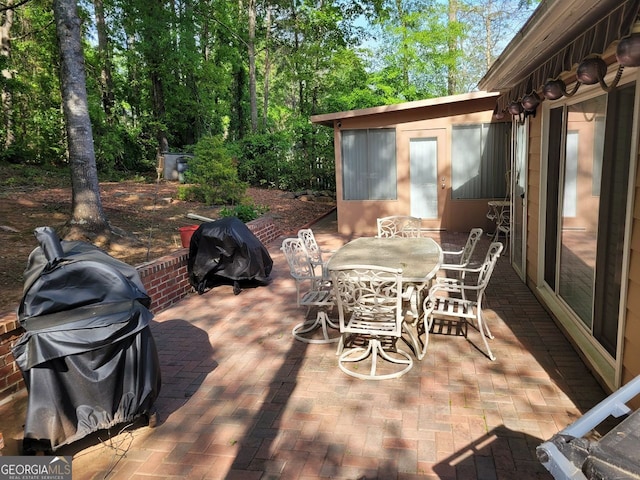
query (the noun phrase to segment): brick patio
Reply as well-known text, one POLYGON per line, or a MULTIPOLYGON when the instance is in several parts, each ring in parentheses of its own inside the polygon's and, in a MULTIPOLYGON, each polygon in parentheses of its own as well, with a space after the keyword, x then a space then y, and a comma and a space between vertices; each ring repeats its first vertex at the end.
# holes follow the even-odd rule
MULTIPOLYGON (((488 289, 485 305, 486 318, 496 338, 490 343, 497 360, 492 363, 478 347, 481 341, 476 330, 469 329, 469 339, 433 333, 426 357, 401 379, 373 382, 348 377, 337 368, 335 345, 310 345, 295 341, 289 332, 305 312, 295 304, 295 286, 279 248, 282 238, 267 246, 274 261, 271 286, 244 290, 235 297, 230 286, 218 287, 200 296, 192 295, 157 315, 151 327, 160 353, 163 387, 156 404, 161 420, 155 429, 142 426, 128 431, 112 430, 58 450, 59 455, 73 455, 73 480, 106 478, 115 479, 411 479, 416 478, 506 480, 551 479, 534 455, 536 447, 604 398, 605 394, 565 337, 508 264, 508 253, 501 258, 488 289)), ((312 227, 321 246, 333 250, 350 239, 335 234, 335 225, 329 218, 312 227)), ((463 245, 467 234, 433 234, 446 249, 463 245)), ((484 256, 489 240, 485 237, 477 248, 479 257, 484 256)))

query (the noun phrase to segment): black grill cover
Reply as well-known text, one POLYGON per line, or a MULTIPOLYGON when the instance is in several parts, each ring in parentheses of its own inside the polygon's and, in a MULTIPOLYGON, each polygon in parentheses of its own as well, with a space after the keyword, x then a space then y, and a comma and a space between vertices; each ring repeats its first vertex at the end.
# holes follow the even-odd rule
POLYGON ((12 350, 29 392, 23 444, 24 454, 44 450, 54 451, 60 446, 74 442, 95 431, 151 414, 154 402, 160 392, 161 380, 158 355, 149 325, 153 316, 149 310, 150 300, 135 268, 115 259, 93 245, 83 242, 61 242, 53 230, 43 226, 35 231, 40 244, 29 256, 25 277, 24 295, 18 310, 19 321, 26 331, 12 350))
POLYGON ((238 295, 243 287, 265 285, 269 283, 273 262, 266 248, 241 220, 236 217, 227 217, 222 219, 204 223, 200 225, 191 238, 189 252, 188 267, 189 281, 200 295, 208 289, 223 284, 230 284, 234 286, 234 293, 238 295))

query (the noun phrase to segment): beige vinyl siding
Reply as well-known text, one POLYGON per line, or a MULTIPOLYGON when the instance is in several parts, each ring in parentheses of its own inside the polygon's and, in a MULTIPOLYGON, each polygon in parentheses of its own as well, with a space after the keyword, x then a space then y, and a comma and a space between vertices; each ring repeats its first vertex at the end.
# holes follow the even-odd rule
MULTIPOLYGON (((621 380, 623 385, 640 373, 640 338, 640 167, 636 172, 635 193, 632 231, 630 247, 629 271, 623 346, 622 373, 621 380)), ((634 408, 640 408, 640 399, 635 399, 634 408)))

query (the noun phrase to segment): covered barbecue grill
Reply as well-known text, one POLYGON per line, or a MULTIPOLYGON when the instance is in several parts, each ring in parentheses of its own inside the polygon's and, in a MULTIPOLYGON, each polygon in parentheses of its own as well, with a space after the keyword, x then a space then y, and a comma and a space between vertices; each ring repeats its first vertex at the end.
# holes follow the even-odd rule
POLYGON ((200 225, 191 238, 189 249, 188 271, 190 283, 200 295, 212 287, 225 284, 234 286, 234 293, 239 294, 242 288, 270 284, 270 274, 273 262, 266 248, 241 220, 236 217, 227 217, 222 219, 204 223, 200 225))
POLYGON ((22 372, 28 392, 27 416, 24 429, 23 451, 28 454, 43 451, 54 451, 60 446, 74 442, 93 432, 142 417, 153 419, 153 404, 159 393, 161 382, 158 356, 149 325, 153 315, 149 310, 150 300, 135 268, 115 259, 89 243, 61 241, 50 227, 41 227, 34 232, 41 245, 30 254, 25 275, 24 293, 18 312, 19 321, 26 331, 13 349, 13 354, 22 372))

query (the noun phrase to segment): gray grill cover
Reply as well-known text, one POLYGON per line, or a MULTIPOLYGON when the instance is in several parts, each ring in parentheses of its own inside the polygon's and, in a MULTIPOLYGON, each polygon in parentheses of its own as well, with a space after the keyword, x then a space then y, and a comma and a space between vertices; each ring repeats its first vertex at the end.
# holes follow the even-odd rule
POLYGON ((149 309, 150 302, 136 269, 110 256, 93 245, 83 242, 61 242, 53 230, 42 226, 34 232, 41 244, 29 256, 25 277, 24 294, 18 312, 19 321, 26 331, 13 349, 13 354, 21 370, 29 393, 23 444, 24 454, 44 450, 55 451, 58 447, 75 441, 95 431, 133 420, 142 415, 149 415, 160 390, 161 380, 157 351, 149 326, 153 316, 149 309))
POLYGON ((230 284, 234 286, 234 293, 238 295, 243 287, 252 287, 269 284, 273 262, 266 248, 241 220, 236 217, 228 217, 221 219, 201 224, 191 237, 188 264, 188 271, 190 283, 200 295, 212 287, 223 284, 230 284))

